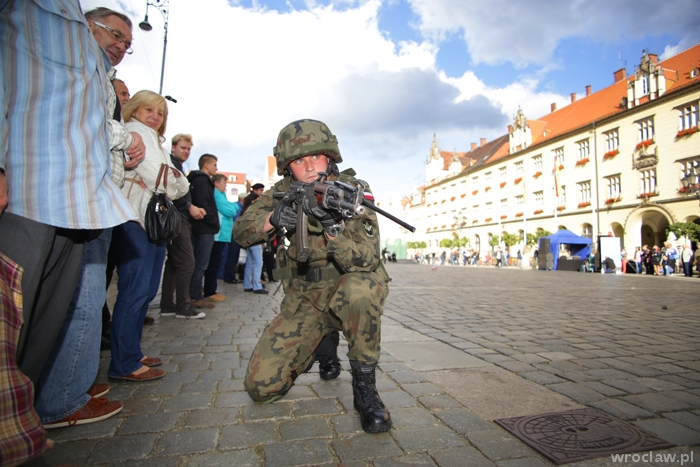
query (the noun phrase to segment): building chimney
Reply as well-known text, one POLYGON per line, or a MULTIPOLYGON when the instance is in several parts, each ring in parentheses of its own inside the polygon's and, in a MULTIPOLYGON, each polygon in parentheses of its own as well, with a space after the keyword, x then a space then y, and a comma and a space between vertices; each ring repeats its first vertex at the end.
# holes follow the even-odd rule
POLYGON ((552 112, 556 111, 557 107, 557 105, 554 101, 553 104, 552 102, 550 106, 551 112, 552 112))
POLYGON ((585 89, 586 89, 586 96, 590 96, 591 94, 591 85, 587 85, 585 89))
POLYGON ((626 77, 626 68, 622 68, 614 72, 614 83, 616 83, 625 79, 626 77))
POLYGON ((472 142, 471 145, 471 151, 474 151, 477 147, 477 143, 472 142))
POLYGON ((576 93, 571 93, 570 98, 571 96, 571 103, 574 103, 576 100, 576 93))
POLYGON ((508 125, 508 132, 510 135, 513 131, 513 127, 512 125, 508 125))
POLYGON ((483 147, 486 143, 487 139, 485 138, 480 138, 480 146, 483 147))

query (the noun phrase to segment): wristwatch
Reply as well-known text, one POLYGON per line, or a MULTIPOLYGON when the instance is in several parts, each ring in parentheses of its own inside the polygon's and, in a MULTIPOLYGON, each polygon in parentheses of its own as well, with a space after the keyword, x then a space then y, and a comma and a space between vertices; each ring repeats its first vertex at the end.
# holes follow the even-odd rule
POLYGON ((344 230, 345 226, 344 222, 341 220, 340 222, 332 225, 325 228, 325 232, 330 236, 332 237, 336 237, 340 235, 344 230))

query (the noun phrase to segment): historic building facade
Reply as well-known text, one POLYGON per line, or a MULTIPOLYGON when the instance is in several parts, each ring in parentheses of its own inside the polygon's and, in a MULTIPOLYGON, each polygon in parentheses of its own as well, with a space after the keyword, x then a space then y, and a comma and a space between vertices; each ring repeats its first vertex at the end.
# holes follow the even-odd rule
POLYGON ((700 168, 700 137, 697 133, 700 96, 700 48, 699 44, 662 62, 653 54, 644 53, 633 74, 628 77, 624 69, 615 72, 613 85, 594 93, 587 86, 586 95, 578 99, 572 94, 571 103, 538 119, 530 119, 520 110, 505 135, 488 142, 482 139, 480 145, 472 144, 471 151, 463 153, 440 151, 435 137, 427 160, 425 185, 414 190, 404 204, 404 215, 417 226, 416 234, 403 233, 404 241, 427 241, 427 252, 440 252, 439 244, 442 239, 467 237, 470 250, 490 251, 489 240, 494 235, 532 233, 540 228, 553 232, 563 227, 583 236, 612 235, 621 238, 621 244, 631 251, 635 246, 660 244, 666 240, 666 227, 675 222, 700 222, 698 199, 685 193, 680 180, 694 167, 700 168))

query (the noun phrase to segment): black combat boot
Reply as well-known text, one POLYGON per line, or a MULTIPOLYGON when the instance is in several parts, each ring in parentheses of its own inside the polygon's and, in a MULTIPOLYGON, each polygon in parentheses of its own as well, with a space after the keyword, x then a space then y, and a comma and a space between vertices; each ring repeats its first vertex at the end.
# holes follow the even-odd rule
POLYGON ((316 357, 319 362, 319 371, 320 377, 324 380, 332 380, 336 378, 340 375, 341 365, 337 355, 337 349, 339 342, 339 332, 335 329, 323 337, 315 352, 316 357))
POLYGON ((364 431, 370 433, 376 433, 389 431, 392 426, 390 415, 380 398, 375 387, 375 371, 376 365, 369 365, 360 363, 356 361, 350 361, 351 368, 353 379, 353 384, 354 406, 361 418, 361 424, 364 431))

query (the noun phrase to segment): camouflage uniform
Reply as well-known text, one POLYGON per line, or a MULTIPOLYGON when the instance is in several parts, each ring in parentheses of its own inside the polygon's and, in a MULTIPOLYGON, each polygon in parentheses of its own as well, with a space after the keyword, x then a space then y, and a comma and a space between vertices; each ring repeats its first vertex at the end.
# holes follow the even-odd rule
MULTIPOLYGON (((327 240, 318 221, 310 216, 308 224, 310 256, 306 263, 297 263, 296 233, 291 236, 289 250, 278 252, 278 269, 274 271, 275 277, 281 279, 285 293, 280 312, 266 328, 251 357, 245 380, 246 390, 255 401, 270 402, 282 397, 291 387, 296 377, 305 371, 313 361, 313 353, 325 334, 334 329, 342 331, 349 345, 348 359, 375 366, 378 361, 380 352, 380 320, 383 305, 388 294, 388 277, 380 259, 378 222, 375 213, 367 209, 363 215, 345 220, 346 229, 333 241, 327 240)), ((273 192, 287 192, 293 179, 288 175, 269 190, 238 219, 234 226, 234 239, 244 247, 271 240, 277 232, 277 228, 265 233, 263 229, 268 214, 273 211, 278 201, 273 198, 273 192)), ((351 168, 335 178, 352 184, 354 172, 351 168)))

